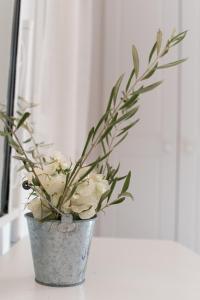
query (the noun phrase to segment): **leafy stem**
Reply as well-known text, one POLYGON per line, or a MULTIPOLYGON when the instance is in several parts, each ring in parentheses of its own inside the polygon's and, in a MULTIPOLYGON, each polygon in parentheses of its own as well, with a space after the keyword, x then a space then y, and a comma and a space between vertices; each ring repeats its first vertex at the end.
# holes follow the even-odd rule
MULTIPOLYGON (((18 111, 18 116, 10 117, 2 110, 0 110, 0 120, 4 122, 5 127, 3 131, 0 131, 0 135, 8 138, 9 145, 14 148, 18 156, 14 157, 24 163, 25 169, 33 174, 33 178, 31 186, 34 196, 41 195, 41 210, 43 205, 42 198, 46 199, 52 214, 57 217, 63 214, 62 209, 63 203, 70 200, 76 192, 79 185, 86 180, 88 175, 95 170, 102 174, 109 184, 109 189, 100 197, 96 210, 98 212, 113 205, 121 203, 127 198, 132 198, 131 194, 128 190, 131 178, 131 170, 127 175, 121 176, 118 175, 120 164, 115 168, 109 164, 109 159, 111 154, 127 137, 130 131, 137 123, 140 120, 134 118, 139 108, 138 104, 141 95, 158 87, 163 81, 158 81, 147 85, 146 81, 153 77, 157 70, 173 67, 185 61, 185 58, 165 64, 160 64, 161 59, 169 52, 171 48, 180 43, 185 37, 187 32, 185 31, 177 34, 173 33, 163 46, 163 36, 160 30, 156 34, 156 39, 150 52, 148 60, 148 64, 144 72, 140 72, 140 58, 136 47, 132 45, 132 55, 133 65, 124 89, 120 89, 125 75, 121 75, 113 87, 104 113, 95 126, 91 128, 89 132, 81 154, 75 165, 67 170, 58 170, 64 172, 65 176, 64 190, 58 201, 56 207, 52 204, 51 197, 42 183, 36 169, 39 166, 42 170, 46 159, 40 153, 39 148, 42 143, 38 144, 33 135, 32 126, 29 126, 28 120, 31 112, 22 110, 18 111), (29 134, 29 138, 25 141, 21 143, 17 133, 20 128, 26 129, 29 134), (120 192, 115 200, 111 200, 118 181, 123 183, 120 192), (91 154, 99 145, 102 151, 94 160, 90 161, 91 154), (31 149, 28 150, 22 145, 31 142, 31 149), (31 160, 29 157, 31 153, 31 160)), ((27 104, 25 100, 21 99, 26 107, 27 104)))
MULTIPOLYGON (((99 164, 103 166, 102 170, 105 172, 108 164, 109 158, 114 148, 127 138, 129 130, 136 125, 139 119, 127 124, 127 122, 134 117, 138 109, 137 103, 141 94, 148 92, 159 86, 163 81, 159 81, 149 85, 144 86, 143 82, 151 77, 157 70, 172 67, 186 60, 184 59, 164 65, 159 65, 162 58, 168 53, 171 48, 181 42, 184 38, 186 34, 186 31, 178 34, 173 33, 162 49, 162 32, 159 30, 156 37, 156 41, 154 44, 149 56, 149 62, 145 71, 139 76, 139 56, 135 46, 132 47, 133 67, 131 74, 126 85, 126 89, 122 93, 120 99, 118 99, 118 94, 124 75, 120 76, 113 88, 108 103, 106 110, 96 126, 91 129, 89 133, 85 144, 83 153, 77 162, 66 186, 63 196, 63 202, 70 187, 73 184, 78 186, 78 182, 75 181, 80 170, 88 159, 93 151, 99 144, 101 145, 103 154, 97 159, 91 162, 88 166, 94 166, 98 167, 99 164), (138 88, 136 87, 140 84, 143 84, 138 88)), ((76 188, 72 191, 76 192, 76 188)))

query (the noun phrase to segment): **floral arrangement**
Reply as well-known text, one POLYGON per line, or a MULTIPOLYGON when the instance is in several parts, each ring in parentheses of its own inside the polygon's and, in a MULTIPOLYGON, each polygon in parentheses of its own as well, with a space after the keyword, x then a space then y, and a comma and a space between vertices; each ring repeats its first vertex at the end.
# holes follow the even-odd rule
POLYGON ((155 42, 149 54, 148 63, 146 70, 140 74, 140 64, 138 52, 135 46, 132 47, 133 66, 124 88, 121 92, 120 89, 125 75, 121 75, 112 89, 106 109, 104 113, 96 125, 90 129, 81 156, 73 163, 67 161, 65 157, 59 154, 44 155, 43 150, 44 144, 36 142, 33 133, 33 126, 30 120, 32 106, 22 98, 19 102, 19 108, 14 117, 7 114, 3 106, 1 106, 0 115, 0 120, 3 124, 3 130, 0 131, 0 135, 4 137, 15 152, 14 158, 18 160, 22 163, 20 170, 24 169, 26 178, 23 182, 23 187, 30 192, 28 199, 27 206, 35 218, 41 221, 59 219, 65 214, 72 214, 74 219, 90 219, 100 212, 111 206, 121 203, 127 198, 133 198, 131 193, 128 191, 131 178, 131 170, 124 176, 119 175, 120 165, 113 167, 109 161, 111 154, 119 144, 127 138, 129 131, 140 121, 135 116, 139 107, 138 105, 141 95, 156 88, 163 82, 159 81, 149 84, 145 83, 160 69, 169 68, 178 65, 186 60, 183 59, 165 64, 161 63, 162 58, 176 45, 180 43, 186 36, 186 31, 176 34, 174 30, 172 34, 164 43, 162 33, 159 29, 157 33, 155 42), (91 154, 98 146, 101 150, 101 154, 93 160, 91 160, 91 154), (26 130, 28 137, 25 141, 21 139, 20 130, 26 130), (113 199, 114 192, 118 184, 121 184, 120 191, 117 196, 113 199))

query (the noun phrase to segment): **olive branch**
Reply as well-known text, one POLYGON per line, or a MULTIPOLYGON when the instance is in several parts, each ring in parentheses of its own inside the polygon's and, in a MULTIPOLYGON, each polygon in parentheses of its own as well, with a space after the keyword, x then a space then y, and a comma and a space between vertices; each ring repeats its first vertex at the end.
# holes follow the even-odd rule
POLYGON ((149 92, 158 87, 163 81, 154 82, 150 84, 146 84, 146 80, 148 80, 159 70, 173 67, 179 65, 187 59, 182 59, 164 64, 162 64, 162 58, 167 55, 170 50, 185 38, 187 31, 176 34, 174 30, 170 37, 164 43, 162 31, 158 30, 156 39, 148 57, 148 63, 146 69, 140 73, 140 61, 137 49, 133 44, 132 51, 133 66, 123 90, 121 90, 121 86, 124 79, 124 74, 121 75, 112 89, 105 111, 97 124, 90 129, 80 157, 73 166, 66 170, 66 178, 65 187, 62 195, 59 200, 57 207, 53 206, 51 202, 51 198, 43 186, 35 170, 38 167, 42 169, 45 159, 41 153, 40 148, 44 146, 44 143, 37 143, 33 134, 33 129, 29 121, 31 114, 29 109, 33 107, 33 103, 29 106, 23 98, 19 99, 25 104, 25 111, 22 104, 14 117, 7 114, 2 106, 0 110, 0 119, 4 126, 4 130, 0 130, 0 135, 6 138, 10 146, 15 149, 17 154, 14 158, 20 160, 23 164, 23 168, 34 174, 32 189, 35 194, 39 193, 41 197, 47 201, 54 217, 56 218, 62 215, 61 206, 72 197, 76 191, 80 183, 87 179, 87 176, 95 169, 99 173, 104 175, 106 180, 108 180, 110 188, 101 197, 96 212, 102 211, 106 208, 113 205, 121 203, 127 198, 133 198, 132 194, 128 191, 131 179, 131 170, 127 175, 119 176, 120 164, 115 168, 110 165, 109 159, 114 149, 122 143, 127 137, 130 131, 139 121, 135 116, 139 108, 139 101, 142 94, 149 92), (18 136, 18 131, 22 128, 28 132, 29 136, 25 141, 21 142, 18 136), (122 182, 121 190, 116 199, 111 200, 115 189, 118 182, 122 182), (90 161, 91 154, 100 145, 101 153, 95 160, 90 161), (85 168, 85 171, 81 177, 77 179, 80 170, 85 168), (26 150, 26 145, 31 143, 32 147, 26 150))
POLYGON ((63 196, 63 202, 68 192, 68 186, 74 184, 73 190, 71 191, 67 200, 71 198, 76 191, 78 184, 95 168, 105 175, 110 184, 110 190, 104 193, 100 199, 97 211, 100 211, 109 206, 123 202, 128 197, 133 198, 131 193, 127 192, 130 183, 131 175, 131 171, 129 171, 127 175, 120 177, 118 175, 120 164, 116 168, 112 168, 109 163, 109 158, 114 149, 126 139, 130 130, 138 123, 139 119, 134 119, 135 116, 139 108, 138 103, 141 95, 158 87, 163 81, 158 81, 146 86, 144 82, 154 75, 157 70, 162 69, 169 68, 182 63, 187 59, 182 59, 165 64, 160 64, 161 59, 170 51, 170 49, 179 43, 185 38, 187 31, 182 32, 178 34, 173 33, 163 46, 163 33, 159 30, 156 36, 156 40, 150 52, 148 60, 148 65, 145 71, 140 76, 140 68, 139 55, 137 49, 133 44, 132 51, 133 67, 127 81, 125 88, 119 97, 120 88, 124 78, 124 74, 121 75, 112 89, 108 103, 105 112, 95 127, 92 127, 89 132, 81 156, 75 165, 68 179, 63 196), (90 167, 78 182, 74 182, 76 176, 88 159, 93 150, 100 145, 103 153, 95 160, 88 165, 90 167), (124 182, 121 191, 117 198, 114 201, 110 202, 111 197, 116 186, 117 182, 123 180, 124 182), (102 206, 106 199, 106 203, 102 208, 102 206))

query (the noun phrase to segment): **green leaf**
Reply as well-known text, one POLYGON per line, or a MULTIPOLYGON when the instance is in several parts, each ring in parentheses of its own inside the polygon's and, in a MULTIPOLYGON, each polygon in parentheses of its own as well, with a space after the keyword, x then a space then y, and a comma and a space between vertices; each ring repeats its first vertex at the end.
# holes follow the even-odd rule
POLYGON ((108 198, 108 203, 112 195, 116 185, 117 181, 117 179, 114 179, 111 185, 111 187, 109 191, 108 198))
POLYGON ((104 154, 106 154, 106 150, 105 145, 103 140, 102 139, 101 144, 104 154))
POLYGON ((73 168, 72 172, 71 172, 69 180, 71 180, 72 176, 73 177, 81 163, 82 160, 80 158, 76 163, 74 167, 73 168))
POLYGON ((113 99, 115 105, 119 91, 119 89, 121 85, 122 81, 124 77, 124 74, 122 74, 119 78, 114 88, 113 99))
POLYGON ((158 63, 156 63, 154 67, 150 70, 149 71, 143 78, 142 80, 145 80, 151 77, 155 72, 158 66, 158 63))
POLYGON ((19 121, 17 125, 16 129, 19 129, 23 124, 26 120, 28 117, 29 119, 30 113, 29 112, 25 112, 19 121))
POLYGON ((100 199, 96 210, 97 210, 97 212, 101 210, 101 207, 104 200, 109 196, 110 190, 109 190, 104 193, 103 194, 100 199))
POLYGON ((119 177, 116 177, 116 180, 119 181, 123 180, 128 176, 123 176, 119 177))
POLYGON ((24 141, 22 142, 24 143, 28 143, 32 141, 32 138, 29 138, 24 141))
POLYGON ((123 128, 119 134, 118 133, 117 137, 120 136, 128 130, 130 129, 134 126, 139 122, 139 119, 137 119, 137 120, 133 122, 127 126, 123 128))
POLYGON ((125 193, 121 193, 120 196, 120 197, 123 196, 127 198, 132 198, 130 199, 134 200, 133 195, 129 192, 123 192, 125 193))
POLYGON ((96 126, 94 131, 93 138, 94 138, 96 134, 98 131, 98 130, 102 124, 106 117, 106 114, 104 114, 100 119, 96 126))
POLYGON ((109 206, 119 204, 123 202, 125 202, 123 201, 127 198, 124 197, 120 197, 122 198, 119 198, 109 204, 109 206))
POLYGON ((126 93, 127 92, 129 88, 133 77, 135 73, 135 69, 133 67, 133 69, 128 80, 126 87, 125 91, 126 89, 126 93))
POLYGON ((172 47, 181 42, 185 37, 187 33, 187 29, 186 31, 184 31, 171 38, 171 40, 169 42, 170 47, 172 47))
POLYGON ((101 139, 97 142, 99 143, 108 135, 114 126, 115 124, 114 125, 113 123, 109 125, 100 138, 101 139))
POLYGON ((160 29, 157 33, 157 40, 156 44, 157 54, 161 53, 160 52, 161 47, 162 43, 162 32, 160 29))
MULTIPOLYGON (((109 132, 108 135, 105 136, 106 143, 109 148, 109 135, 111 138, 111 132, 109 132)), ((113 125, 113 127, 114 127, 114 126, 113 125)))
POLYGON ((8 138, 9 145, 16 150, 16 152, 22 155, 23 153, 22 149, 20 147, 14 140, 12 137, 12 136, 9 135, 8 138))
POLYGON ((162 52, 160 53, 160 57, 162 57, 166 55, 169 51, 170 47, 169 45, 169 41, 167 41, 167 43, 164 48, 162 52))
POLYGON ((108 103, 106 111, 107 113, 107 115, 110 110, 112 103, 114 103, 115 105, 117 98, 120 86, 124 76, 124 74, 122 74, 119 78, 116 83, 112 89, 108 103))
POLYGON ((89 132, 85 145, 82 153, 81 156, 82 158, 84 156, 86 152, 91 139, 93 137, 95 129, 94 128, 93 126, 89 132))
POLYGON ((133 61, 135 72, 136 78, 138 77, 139 73, 139 57, 138 52, 135 46, 133 44, 132 49, 132 53, 133 61))
POLYGON ((90 168, 79 178, 78 182, 81 182, 87 175, 91 173, 94 168, 95 168, 97 164, 92 164, 90 168))
POLYGON ((0 136, 1 136, 5 137, 9 135, 9 132, 5 131, 0 131, 0 136))
POLYGON ((185 59, 181 59, 177 61, 172 62, 164 65, 158 66, 158 69, 163 69, 172 67, 180 64, 186 61, 187 59, 186 57, 185 59))
POLYGON ((2 111, 0 111, 0 119, 4 120, 5 118, 5 113, 2 111))
POLYGON ((156 50, 157 44, 157 42, 155 42, 150 52, 148 62, 150 63, 154 54, 156 50))
POLYGON ((34 177, 33 176, 32 181, 33 185, 36 186, 40 186, 40 183, 38 179, 34 177))
POLYGON ((159 81, 155 83, 147 86, 145 87, 140 88, 138 91, 140 94, 151 91, 152 90, 159 86, 161 84, 162 84, 163 81, 159 81))
POLYGON ((126 100, 122 106, 121 108, 120 106, 120 110, 123 110, 125 108, 129 108, 135 104, 137 103, 138 99, 139 93, 135 93, 135 91, 130 98, 126 100))
POLYGON ((77 187, 78 187, 78 183, 74 184, 74 185, 67 199, 70 199, 76 191, 77 187))
POLYGON ((100 174, 104 173, 103 172, 104 167, 103 164, 99 167, 98 172, 100 174))
POLYGON ((129 171, 128 175, 127 175, 123 186, 122 189, 121 193, 125 193, 128 189, 130 184, 131 175, 131 171, 129 171))
POLYGON ((137 106, 135 107, 129 111, 123 116, 125 116, 125 120, 127 120, 134 116, 137 112, 139 108, 139 106, 137 106))
POLYGON ((119 170, 120 166, 120 163, 119 163, 116 169, 112 169, 112 171, 109 177, 109 180, 113 181, 111 180, 116 180, 116 181, 118 180, 114 179, 119 170))
POLYGON ((117 121, 116 119, 115 125, 125 120, 127 120, 131 118, 131 117, 135 115, 139 108, 139 106, 137 106, 133 108, 125 113, 119 118, 118 119, 117 121))
POLYGON ((125 140, 128 135, 128 132, 126 132, 123 136, 113 147, 114 148, 118 146, 121 142, 125 140))
POLYGON ((111 154, 112 150, 109 151, 109 152, 102 156, 101 156, 93 162, 88 165, 89 166, 94 166, 92 165, 96 166, 97 164, 105 159, 111 154))
POLYGON ((25 162, 28 160, 23 157, 19 156, 13 156, 14 159, 19 160, 25 162))

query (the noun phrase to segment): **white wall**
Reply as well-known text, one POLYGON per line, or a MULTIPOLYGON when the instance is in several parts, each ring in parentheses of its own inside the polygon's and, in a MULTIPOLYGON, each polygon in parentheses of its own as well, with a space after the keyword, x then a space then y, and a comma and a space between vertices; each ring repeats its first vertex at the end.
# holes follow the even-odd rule
POLYGON ((200 100, 200 87, 199 83, 200 79, 200 60, 199 56, 200 50, 200 2, 196 0, 186 1, 187 0, 182 0, 181 11, 182 11, 181 20, 181 27, 189 30, 187 39, 181 51, 182 55, 189 58, 187 63, 181 68, 180 75, 180 88, 179 111, 179 170, 178 193, 177 222, 177 238, 180 242, 197 251, 200 252, 200 100))

